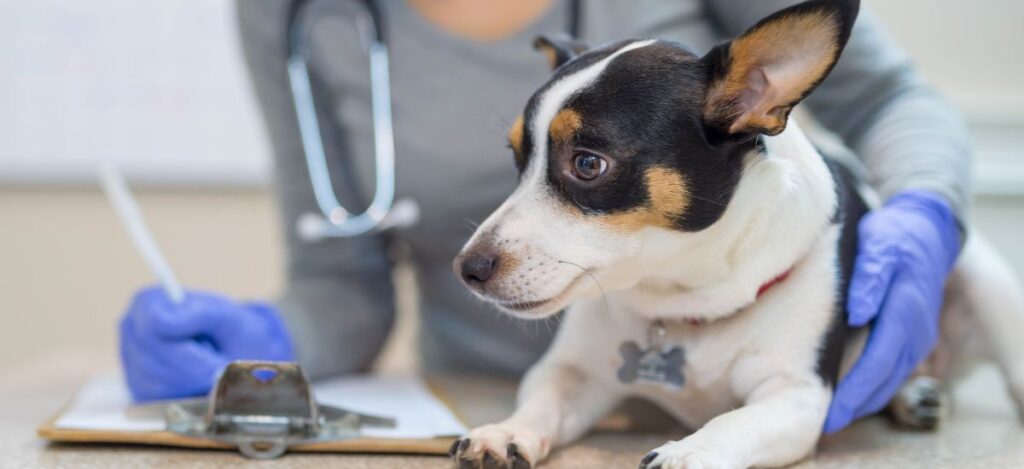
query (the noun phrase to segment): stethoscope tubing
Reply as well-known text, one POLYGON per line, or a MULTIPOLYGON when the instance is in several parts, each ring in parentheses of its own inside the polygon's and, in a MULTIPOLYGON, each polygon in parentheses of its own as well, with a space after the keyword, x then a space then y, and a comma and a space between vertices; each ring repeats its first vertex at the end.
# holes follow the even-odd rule
MULTIPOLYGON (((296 0, 290 5, 286 27, 287 72, 295 109, 302 147, 314 195, 320 214, 310 213, 300 216, 297 225, 298 235, 309 242, 329 237, 352 237, 396 227, 410 226, 418 221, 419 209, 413 200, 402 200, 395 203, 396 179, 394 134, 389 69, 389 56, 385 36, 383 20, 373 0, 362 0, 365 16, 357 18, 356 25, 369 59, 371 86, 371 98, 376 182, 373 199, 363 213, 351 214, 339 201, 333 187, 318 118, 309 70, 305 36, 298 26, 298 15, 306 0, 296 0)), ((571 0, 568 30, 575 38, 579 35, 581 0, 571 0)))

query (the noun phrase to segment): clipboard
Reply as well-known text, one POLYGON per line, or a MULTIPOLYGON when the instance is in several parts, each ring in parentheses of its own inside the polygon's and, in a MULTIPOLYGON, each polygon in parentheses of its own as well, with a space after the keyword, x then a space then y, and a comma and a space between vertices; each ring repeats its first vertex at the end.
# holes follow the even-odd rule
MULTIPOLYGON (((382 437, 369 430, 375 427, 383 428, 396 422, 388 416, 377 416, 322 403, 313 398, 314 388, 297 364, 276 362, 234 362, 223 371, 208 398, 174 401, 131 408, 145 415, 138 427, 95 425, 66 426, 60 422, 76 409, 74 401, 36 429, 40 437, 53 442, 127 444, 188 448, 237 450, 249 458, 270 459, 291 452, 390 453, 432 455, 447 455, 448 449, 465 427, 446 402, 426 385, 423 390, 433 401, 434 411, 418 418, 453 419, 453 422, 442 422, 439 427, 454 434, 411 438, 382 437), (165 425, 161 425, 154 415, 163 415, 165 425)), ((411 390, 399 388, 413 381, 399 381, 393 388, 407 395, 411 390)))
MULTIPOLYGON (((37 435, 52 442, 69 443, 123 444, 159 446, 199 449, 217 449, 230 450, 234 449, 231 444, 204 439, 184 437, 168 431, 149 431, 139 432, 123 431, 66 429, 58 428, 54 425, 61 415, 58 414, 37 428, 37 435)), ((364 454, 393 454, 446 455, 456 437, 440 437, 429 439, 404 439, 358 438, 348 440, 291 446, 289 452, 355 453, 364 454)))

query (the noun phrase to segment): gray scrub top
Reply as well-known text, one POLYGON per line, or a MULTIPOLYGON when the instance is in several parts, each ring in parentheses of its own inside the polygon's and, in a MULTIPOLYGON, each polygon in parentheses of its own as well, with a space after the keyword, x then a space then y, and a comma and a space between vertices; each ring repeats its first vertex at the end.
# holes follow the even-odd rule
MULTIPOLYGON (((307 242, 296 237, 295 221, 302 214, 317 211, 302 149, 285 69, 287 0, 238 0, 239 25, 246 58, 273 149, 276 184, 288 252, 287 288, 278 304, 296 344, 297 357, 312 376, 318 377, 365 369, 379 351, 393 324, 394 306, 389 245, 398 240, 410 247, 420 282, 424 359, 427 368, 514 375, 523 371, 546 349, 555 329, 555 322, 525 322, 506 317, 472 297, 451 271, 451 261, 472 232, 473 222, 481 222, 514 188, 517 178, 511 151, 506 148, 505 133, 534 90, 550 75, 545 58, 530 47, 535 36, 566 31, 570 2, 556 0, 545 14, 517 34, 489 43, 459 38, 428 22, 402 0, 382 1, 382 9, 390 53, 397 169, 397 198, 412 197, 421 207, 422 219, 415 227, 385 234, 307 242)), ((962 219, 967 198, 971 153, 967 131, 955 111, 923 83, 904 54, 891 42, 871 13, 864 10, 836 70, 805 103, 819 121, 842 137, 866 165, 871 183, 885 196, 910 188, 934 190, 948 199, 962 219)), ((312 52, 310 65, 335 186, 349 208, 365 204, 372 190, 373 168, 368 65, 353 25, 361 0, 310 0, 297 20, 304 26, 312 52), (341 172, 359 176, 353 181, 341 181, 341 172)), ((700 54, 795 0, 584 0, 581 22, 582 39, 593 45, 629 38, 656 37, 681 42, 700 54)))

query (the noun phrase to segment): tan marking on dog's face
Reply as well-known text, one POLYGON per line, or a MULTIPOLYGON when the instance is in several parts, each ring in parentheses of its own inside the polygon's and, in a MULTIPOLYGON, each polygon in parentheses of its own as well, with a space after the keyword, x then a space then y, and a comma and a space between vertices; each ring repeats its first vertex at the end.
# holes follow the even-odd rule
POLYGON ((675 217, 681 215, 689 204, 689 192, 681 174, 672 170, 656 167, 652 167, 645 172, 652 211, 666 217, 675 217))
POLYGON ((560 111, 551 122, 549 131, 552 142, 563 143, 571 141, 582 125, 582 119, 580 115, 577 111, 567 108, 560 111))
POLYGON ((730 133, 757 131, 772 135, 783 132, 791 108, 829 71, 841 50, 837 40, 840 25, 832 15, 819 12, 791 14, 763 24, 733 41, 729 48, 730 64, 726 75, 710 87, 704 113, 712 121, 732 122, 727 126, 730 133))
POLYGON ((523 153, 522 149, 524 134, 524 120, 522 116, 519 116, 512 125, 508 133, 508 142, 513 151, 513 155, 516 161, 517 167, 522 168, 525 163, 525 156, 523 153))
POLYGON ((618 231, 627 232, 635 232, 647 227, 673 228, 676 219, 684 213, 690 203, 690 193, 682 175, 675 171, 658 167, 653 167, 646 170, 645 175, 649 202, 645 206, 621 213, 616 213, 600 217, 600 222, 618 231))
POLYGON ((497 264, 498 268, 493 275, 497 278, 505 277, 510 275, 515 272, 522 264, 522 259, 514 252, 507 250, 502 250, 499 255, 497 264))
POLYGON ((510 128, 508 134, 508 140, 511 147, 517 154, 521 153, 524 133, 524 120, 522 116, 519 116, 514 122, 510 128))

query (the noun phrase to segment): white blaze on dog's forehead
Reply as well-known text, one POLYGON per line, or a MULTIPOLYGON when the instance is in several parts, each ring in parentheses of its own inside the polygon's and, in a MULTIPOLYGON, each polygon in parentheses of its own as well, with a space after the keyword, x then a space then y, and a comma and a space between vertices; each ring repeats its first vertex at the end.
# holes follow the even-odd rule
POLYGON ((589 66, 570 75, 561 78, 556 82, 541 96, 534 119, 529 124, 533 139, 533 153, 527 175, 527 185, 531 185, 542 179, 546 171, 548 128, 565 103, 573 94, 586 87, 595 81, 613 60, 625 53, 651 44, 656 41, 652 39, 629 43, 603 59, 589 66))

